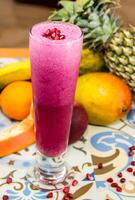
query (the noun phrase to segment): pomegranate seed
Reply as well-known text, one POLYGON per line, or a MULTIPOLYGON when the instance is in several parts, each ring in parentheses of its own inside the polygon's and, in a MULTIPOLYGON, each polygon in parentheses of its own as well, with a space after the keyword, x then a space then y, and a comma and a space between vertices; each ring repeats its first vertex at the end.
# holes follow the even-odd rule
POLYGON ((134 169, 130 167, 126 169, 128 170, 127 171, 131 173, 133 170, 134 169))
POLYGON ((132 161, 131 164, 133 166, 135 166, 135 161, 132 161))
POLYGON ((69 192, 69 187, 64 187, 63 192, 64 194, 65 192, 65 194, 69 192))
POLYGON ((118 186, 116 189, 117 192, 122 192, 122 188, 118 186))
POLYGON ((67 196, 67 197, 72 198, 73 198, 73 194, 72 193, 68 193, 67 196))
POLYGON ((64 199, 62 200, 70 200, 70 198, 66 196, 62 198, 64 199))
POLYGON ((102 169, 103 168, 103 164, 101 163, 98 164, 98 169, 102 169))
POLYGON ((135 150, 135 146, 132 146, 128 149, 131 151, 135 150))
POLYGON ((65 39, 65 35, 60 35, 60 40, 65 39))
POLYGON ((135 170, 133 173, 133 176, 135 176, 135 170))
POLYGON ((2 200, 8 200, 10 198, 6 195, 3 195, 2 200))
POLYGON ((60 36, 61 31, 58 29, 56 30, 56 34, 60 36))
POLYGON ((112 178, 108 178, 107 181, 107 182, 112 183, 113 181, 113 179, 112 178))
POLYGON ((134 152, 133 151, 129 151, 128 154, 128 156, 133 156, 134 154, 134 152))
POLYGON ((42 35, 45 36, 50 36, 51 34, 51 30, 49 29, 42 35))
POLYGON ((58 28, 53 28, 52 30, 51 28, 51 33, 56 33, 57 29, 58 28))
POLYGON ((118 184, 114 182, 114 183, 111 184, 111 187, 115 187, 113 188, 118 187, 118 184))
POLYGON ((7 185, 8 184, 12 183, 12 178, 8 177, 6 181, 7 185))
POLYGON ((55 38, 55 40, 60 40, 60 39, 59 35, 56 35, 55 38))
POLYGON ((47 194, 47 198, 52 198, 53 197, 53 193, 51 192, 47 194))
POLYGON ((122 173, 123 172, 121 172, 116 175, 120 178, 123 176, 122 173))
POLYGON ((86 179, 89 180, 91 180, 91 176, 88 172, 86 175, 86 179))
POLYGON ((125 178, 121 178, 120 181, 122 183, 126 182, 126 179, 125 178))
POLYGON ((78 183, 78 181, 77 180, 73 180, 72 185, 72 186, 76 186, 78 183))

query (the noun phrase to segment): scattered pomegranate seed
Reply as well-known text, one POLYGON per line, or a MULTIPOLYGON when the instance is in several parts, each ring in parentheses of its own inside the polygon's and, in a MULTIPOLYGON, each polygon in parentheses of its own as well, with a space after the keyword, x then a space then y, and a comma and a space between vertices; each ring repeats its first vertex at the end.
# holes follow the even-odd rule
POLYGON ((122 183, 126 182, 126 179, 125 178, 121 178, 120 181, 122 183))
POLYGON ((60 36, 58 35, 56 35, 55 38, 55 40, 60 40, 60 36))
POLYGON ((120 178, 123 176, 122 172, 120 172, 116 175, 120 178))
POLYGON ((73 198, 73 194, 72 193, 68 193, 67 196, 67 197, 72 198, 73 198))
POLYGON ((79 182, 75 179, 74 181, 73 179, 72 186, 76 186, 78 183, 79 182))
POLYGON ((8 200, 10 198, 6 195, 3 195, 2 200, 8 200))
POLYGON ((122 192, 122 189, 119 185, 116 189, 117 192, 122 192))
POLYGON ((103 164, 101 163, 99 163, 98 166, 99 169, 102 169, 103 168, 103 164))
POLYGON ((128 170, 127 171, 131 173, 133 170, 134 169, 130 167, 126 169, 128 170))
POLYGON ((135 176, 135 170, 133 173, 133 176, 135 176))
POLYGON ((7 185, 8 184, 12 183, 12 178, 10 177, 8 177, 6 181, 7 185))
POLYGON ((134 152, 133 151, 129 151, 128 154, 128 156, 133 156, 134 154, 134 152))
POLYGON ((70 200, 70 197, 65 196, 64 195, 63 200, 70 200))
POLYGON ((69 187, 64 187, 63 192, 63 193, 67 194, 65 193, 69 193, 69 187))
POLYGON ((49 28, 43 35, 43 36, 47 36, 51 35, 51 30, 49 28))
POLYGON ((132 146, 128 149, 131 151, 135 150, 135 146, 132 146))
POLYGON ((114 183, 111 184, 111 187, 115 187, 113 188, 118 187, 118 184, 114 182, 114 183))
POLYGON ((53 28, 52 30, 51 28, 51 33, 56 33, 57 29, 58 28, 53 28))
POLYGON ((112 178, 108 178, 107 181, 107 182, 112 183, 113 181, 113 179, 112 178))
POLYGON ((133 166, 135 166, 135 161, 132 161, 131 164, 133 166))
POLYGON ((53 197, 53 193, 51 192, 47 194, 47 198, 52 198, 53 197))
POLYGON ((86 175, 86 179, 89 180, 91 180, 91 176, 88 172, 86 175))

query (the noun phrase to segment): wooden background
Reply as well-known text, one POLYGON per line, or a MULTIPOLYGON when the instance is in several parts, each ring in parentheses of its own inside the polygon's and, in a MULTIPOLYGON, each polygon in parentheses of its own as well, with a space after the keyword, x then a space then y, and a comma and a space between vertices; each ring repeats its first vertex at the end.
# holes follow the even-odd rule
MULTIPOLYGON (((27 47, 28 45, 28 36, 29 28, 34 24, 41 21, 45 21, 52 11, 54 9, 46 6, 43 6, 27 4, 18 3, 13 0, 0 0, 0 47, 27 47)), ((121 17, 126 23, 131 23, 129 24, 135 25, 135 0, 121 0, 121 8, 119 8, 119 12, 121 17)), ((52 1, 54 0, 49 0, 52 1)))

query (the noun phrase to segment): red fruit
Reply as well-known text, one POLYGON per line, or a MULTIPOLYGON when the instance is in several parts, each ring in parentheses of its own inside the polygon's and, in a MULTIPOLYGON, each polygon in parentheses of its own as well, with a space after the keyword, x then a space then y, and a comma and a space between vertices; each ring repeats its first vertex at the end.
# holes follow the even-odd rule
POLYGON ((60 39, 59 35, 56 35, 55 38, 55 40, 60 40, 60 39))
POLYGON ((69 193, 69 187, 64 187, 63 192, 63 193, 67 194, 65 193, 69 193))
POLYGON ((70 197, 65 196, 64 198, 63 196, 63 200, 70 200, 70 197))
POLYGON ((132 146, 128 149, 131 151, 135 150, 135 146, 132 146))
POLYGON ((69 144, 75 143, 77 141, 81 138, 85 131, 87 127, 88 123, 88 118, 87 114, 85 110, 81 105, 76 103, 77 104, 74 104, 72 117, 71 124, 70 133, 69 140, 69 144))
POLYGON ((122 188, 118 186, 116 189, 117 192, 122 192, 122 188))
POLYGON ((135 161, 132 161, 131 164, 133 166, 135 166, 135 161))
POLYGON ((73 198, 73 194, 72 193, 68 193, 67 196, 67 197, 72 198, 73 198))
POLYGON ((8 184, 12 183, 12 178, 8 177, 6 181, 7 185, 8 184))
POLYGON ((127 171, 131 173, 133 170, 134 169, 130 167, 126 169, 128 170, 127 171))
POLYGON ((133 173, 133 176, 135 176, 135 170, 133 173))
POLYGON ((60 40, 61 40, 65 39, 65 35, 60 35, 60 40))
POLYGON ((51 30, 49 29, 42 35, 45 36, 50 36, 51 34, 51 30))
POLYGON ((10 198, 6 195, 3 195, 2 200, 8 200, 10 198))
POLYGON ((123 176, 122 173, 123 172, 121 172, 116 175, 120 178, 123 176))
POLYGON ((112 185, 110 186, 115 188, 118 187, 118 184, 114 182, 115 183, 110 184, 112 185))
POLYGON ((51 192, 47 194, 47 198, 52 198, 53 197, 53 193, 51 192))
POLYGON ((113 179, 111 177, 107 179, 107 182, 112 183, 113 181, 113 179))
POLYGON ((51 30, 51 34, 54 33, 56 33, 57 29, 58 28, 54 28, 52 29, 51 30))
POLYGON ((89 180, 91 180, 91 176, 88 172, 86 175, 86 179, 89 180))
POLYGON ((121 178, 120 181, 122 183, 126 182, 126 179, 125 178, 121 178))
POLYGON ((76 186, 78 183, 79 182, 75 179, 74 181, 73 179, 72 186, 76 186))
POLYGON ((128 154, 128 156, 133 156, 134 154, 134 152, 133 151, 129 151, 128 154))
POLYGON ((103 168, 103 164, 101 163, 99 163, 98 166, 99 169, 102 169, 103 168))

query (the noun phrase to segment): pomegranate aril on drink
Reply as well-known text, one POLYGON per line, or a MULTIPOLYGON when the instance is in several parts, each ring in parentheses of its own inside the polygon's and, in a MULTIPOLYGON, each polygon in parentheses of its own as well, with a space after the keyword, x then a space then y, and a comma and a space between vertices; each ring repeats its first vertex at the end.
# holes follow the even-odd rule
POLYGON ((75 179, 74 181, 73 179, 72 186, 76 186, 78 183, 79 182, 75 179))
POLYGON ((127 171, 131 173, 133 170, 134 169, 130 167, 126 169, 128 170, 127 171))
POLYGON ((61 40, 65 39, 65 35, 60 35, 60 40, 61 40))
POLYGON ((42 35, 46 37, 51 35, 51 30, 49 29, 42 35))
POLYGON ((89 180, 91 180, 91 176, 88 172, 86 175, 86 179, 89 180))
POLYGON ((135 161, 132 161, 131 164, 133 166, 135 166, 135 161))
POLYGON ((53 197, 53 193, 51 192, 47 194, 47 198, 52 198, 53 197))
POLYGON ((7 185, 8 184, 12 183, 12 178, 10 177, 8 177, 6 181, 7 185))
POLYGON ((125 178, 121 178, 120 181, 122 183, 126 182, 126 179, 125 178))
POLYGON ((113 181, 113 179, 112 178, 108 178, 107 181, 107 182, 112 183, 113 181))
POLYGON ((64 193, 66 194, 69 193, 69 187, 64 187, 63 192, 64 193))
POLYGON ((133 176, 135 176, 135 170, 133 173, 133 176))
POLYGON ((134 154, 134 152, 133 151, 129 151, 128 154, 128 156, 133 156, 134 154))
POLYGON ((118 184, 114 182, 115 183, 110 184, 112 185, 110 186, 115 188, 118 187, 118 184))
POLYGON ((120 178, 123 176, 122 173, 123 172, 121 172, 116 175, 120 178))
POLYGON ((8 200, 10 198, 6 195, 3 195, 2 198, 2 200, 8 200))
POLYGON ((117 192, 122 192, 122 189, 119 185, 116 189, 117 192))

